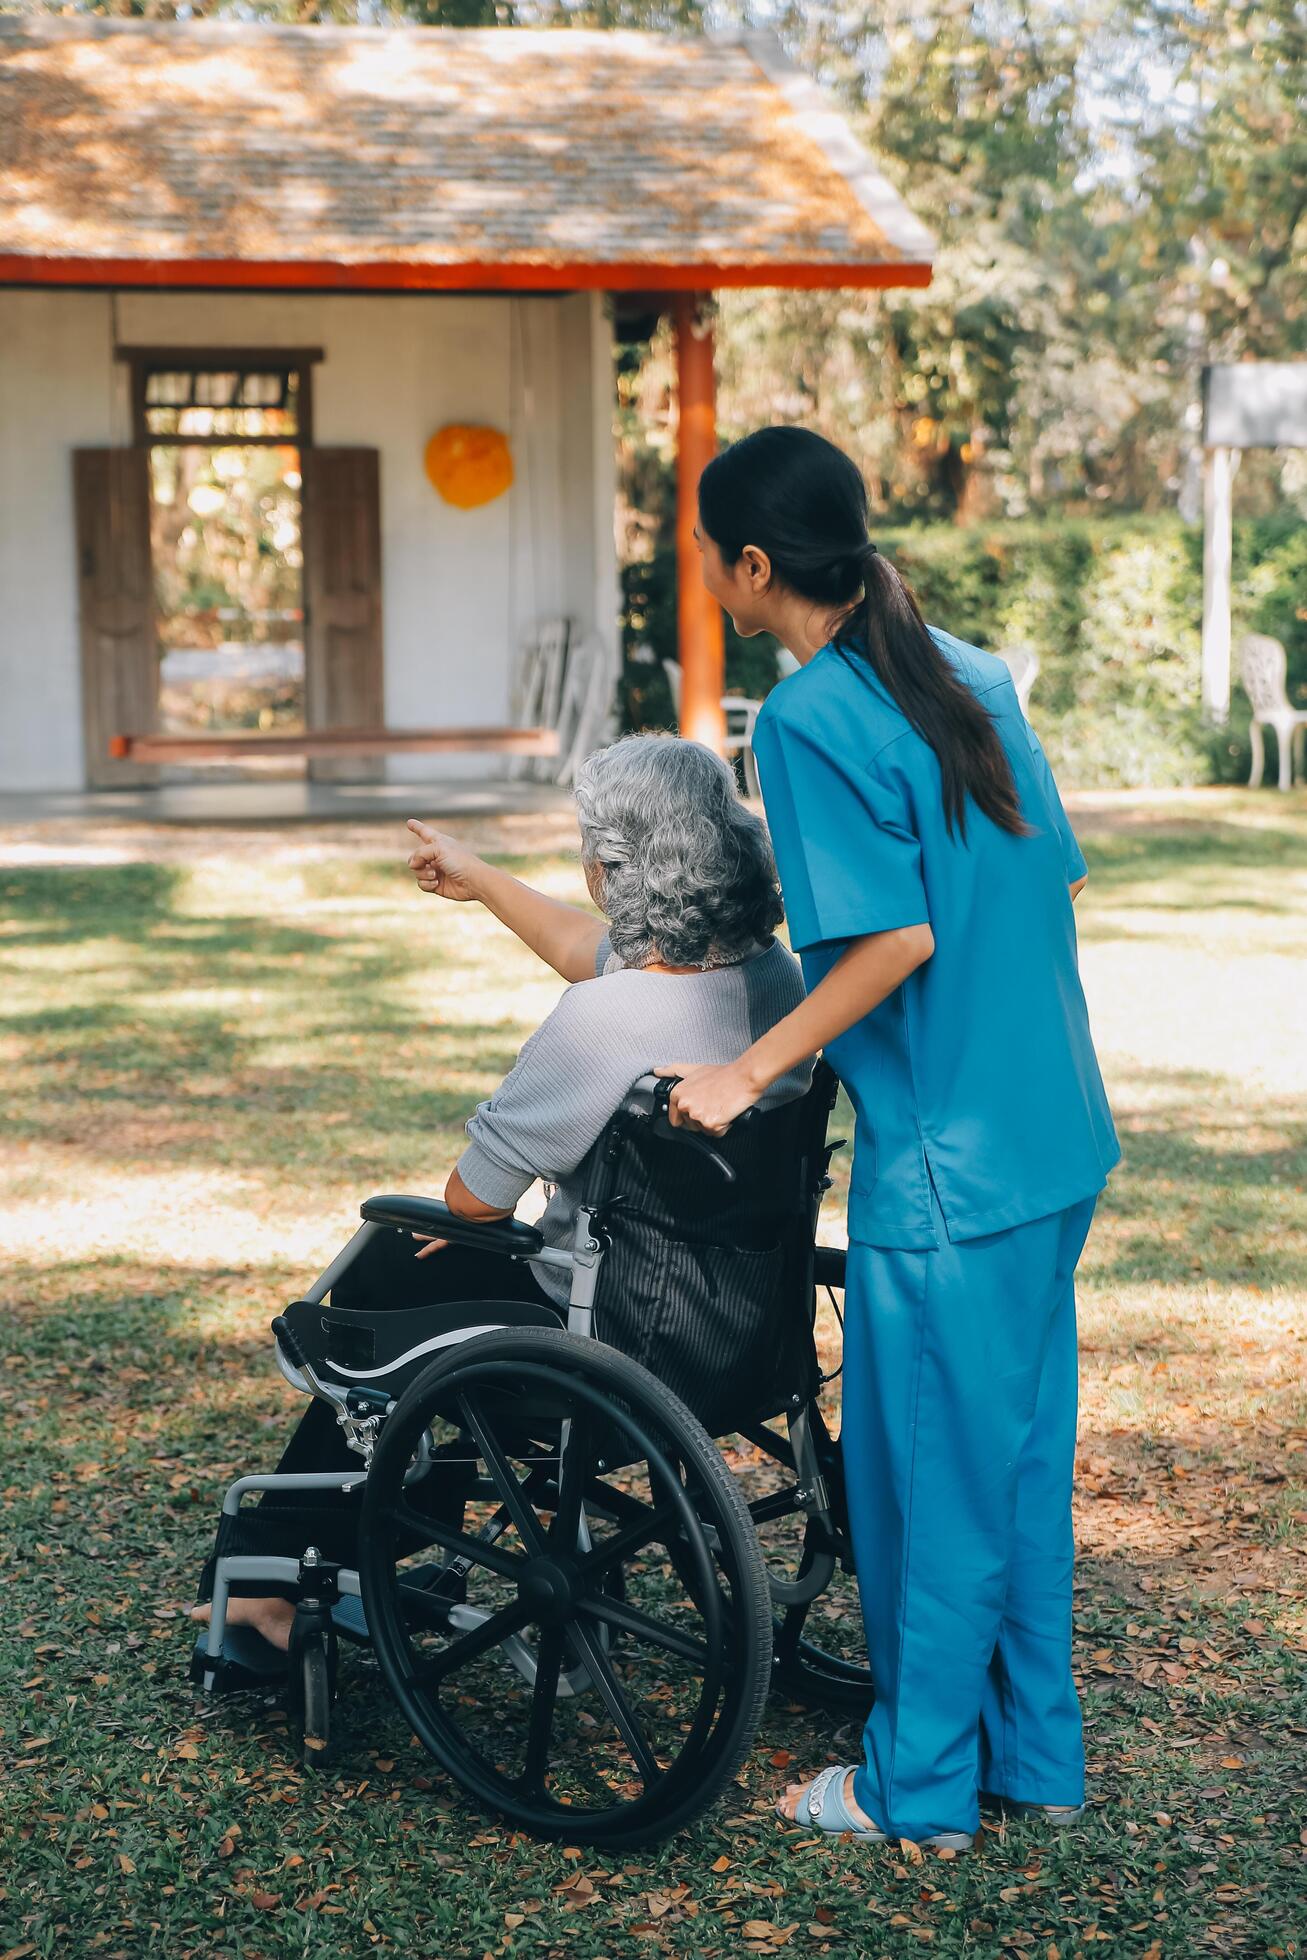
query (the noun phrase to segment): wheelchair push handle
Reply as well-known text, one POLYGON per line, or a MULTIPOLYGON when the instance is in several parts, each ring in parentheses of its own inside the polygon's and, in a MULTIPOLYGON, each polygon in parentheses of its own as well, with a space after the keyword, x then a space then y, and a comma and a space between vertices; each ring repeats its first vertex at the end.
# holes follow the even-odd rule
POLYGON ((271 1322, 271 1330, 286 1358, 292 1366, 302 1373, 308 1365, 307 1359, 293 1330, 283 1316, 279 1315, 271 1322))
MULTIPOLYGON (((678 1142, 693 1148, 710 1163, 726 1184, 736 1183, 736 1170, 707 1136, 690 1129, 674 1125, 669 1117, 669 1104, 671 1093, 680 1077, 659 1077, 649 1074, 638 1079, 632 1086, 622 1106, 625 1113, 637 1121, 648 1123, 653 1134, 662 1140, 678 1142)), ((731 1127, 736 1130, 756 1118, 757 1111, 753 1107, 740 1115, 731 1127)))
POLYGON ((329 1382, 324 1382, 302 1347, 292 1327, 282 1314, 272 1320, 271 1330, 283 1357, 302 1378, 311 1392, 332 1404, 339 1412, 346 1407, 346 1392, 329 1382))

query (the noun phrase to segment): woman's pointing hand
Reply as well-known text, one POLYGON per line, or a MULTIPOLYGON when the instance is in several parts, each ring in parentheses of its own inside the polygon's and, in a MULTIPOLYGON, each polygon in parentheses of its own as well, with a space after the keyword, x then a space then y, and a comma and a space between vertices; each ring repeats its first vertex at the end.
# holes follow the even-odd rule
POLYGON ((408 867, 414 872, 418 885, 423 891, 454 901, 467 901, 477 898, 476 874, 483 864, 479 858, 450 835, 432 829, 418 819, 409 819, 406 826, 419 842, 408 859, 408 867))

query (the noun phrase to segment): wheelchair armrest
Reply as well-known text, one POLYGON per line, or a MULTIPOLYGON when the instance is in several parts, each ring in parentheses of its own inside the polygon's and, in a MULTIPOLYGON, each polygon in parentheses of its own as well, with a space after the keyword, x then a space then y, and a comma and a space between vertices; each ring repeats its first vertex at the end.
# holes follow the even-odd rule
POLYGON ((818 1245, 814 1249, 814 1278, 817 1286, 827 1286, 840 1290, 845 1286, 846 1248, 818 1245))
POLYGON ((537 1257, 545 1245, 540 1231, 513 1218, 473 1220, 458 1216, 443 1201, 417 1196, 391 1194, 372 1197, 361 1206, 361 1216, 367 1222, 384 1225, 523 1258, 537 1257))

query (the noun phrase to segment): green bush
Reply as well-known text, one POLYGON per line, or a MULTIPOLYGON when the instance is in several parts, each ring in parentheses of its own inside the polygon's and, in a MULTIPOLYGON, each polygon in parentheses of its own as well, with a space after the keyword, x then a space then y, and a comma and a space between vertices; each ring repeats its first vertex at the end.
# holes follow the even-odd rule
POLYGON ((1175 521, 1139 518, 1087 523, 1023 523, 928 535, 904 531, 883 541, 932 622, 993 651, 1029 644, 1042 662, 1030 710, 1053 768, 1067 784, 1177 784, 1205 780, 1212 770, 1199 708, 1199 624, 1201 620, 1201 567, 1194 587, 1184 527, 1175 521))
MULTIPOLYGON (((1218 731, 1204 725, 1200 712, 1201 531, 1170 515, 1082 520, 1029 520, 969 527, 933 525, 878 532, 876 541, 914 586, 928 620, 990 651, 1029 644, 1041 659, 1030 712, 1061 781, 1076 786, 1164 786, 1245 777, 1249 766, 1247 704, 1236 684, 1230 726, 1218 731)), ((1263 630, 1283 640, 1288 651, 1291 697, 1307 686, 1307 529, 1295 512, 1236 524, 1234 550, 1234 631, 1263 630)), ((651 562, 626 568, 628 649, 643 639, 662 657, 675 650, 674 555, 660 550, 651 562)), ((728 630, 728 687, 753 694, 764 693, 770 676, 768 643, 738 641, 728 630)), ((628 666, 627 714, 631 725, 668 724, 670 696, 659 716, 647 713, 655 685, 665 686, 661 668, 628 666)))
MULTIPOLYGON (((1249 767, 1247 704, 1236 684, 1230 725, 1221 731, 1205 726, 1199 710, 1202 579, 1202 530, 1166 516, 1079 521, 1034 521, 973 528, 933 526, 884 534, 879 541, 915 588, 929 620, 994 651, 1025 642, 1037 652, 1041 665, 1030 713, 1059 775, 1068 784, 1158 786, 1240 778, 1249 767)), ((1237 524, 1234 551, 1234 634, 1251 629, 1274 633, 1288 647, 1290 692, 1307 684, 1307 532, 1294 515, 1237 524)))

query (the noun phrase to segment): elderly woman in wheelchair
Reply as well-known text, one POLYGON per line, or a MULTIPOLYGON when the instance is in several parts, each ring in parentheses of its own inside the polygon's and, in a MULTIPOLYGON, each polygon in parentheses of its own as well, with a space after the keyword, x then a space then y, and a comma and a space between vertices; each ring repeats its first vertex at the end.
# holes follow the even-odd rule
POLYGON ((424 890, 449 900, 479 900, 571 984, 495 1093, 475 1111, 443 1198, 380 1196, 362 1205, 362 1226, 312 1286, 272 1323, 280 1372, 311 1400, 274 1474, 243 1477, 228 1492, 203 1579, 193 1674, 210 1691, 274 1685, 284 1690, 308 1764, 326 1756, 340 1639, 373 1649, 385 1683, 421 1741, 471 1797, 534 1832, 598 1844, 632 1843, 672 1830, 708 1805, 748 1751, 774 1671, 792 1691, 861 1713, 871 1690, 864 1668, 808 1638, 807 1614, 847 1551, 836 1455, 820 1418, 813 1331, 815 1283, 841 1284, 840 1258, 814 1249, 834 1090, 830 1071, 804 1063, 724 1138, 710 1140, 668 1123, 669 1084, 650 1073, 669 1053, 706 1063, 730 1060, 802 998, 798 965, 772 935, 782 915, 769 843, 725 765, 703 747, 671 738, 631 737, 590 758, 576 784, 584 870, 602 919, 544 896, 419 823, 410 864, 424 890), (710 1438, 741 1434, 788 1478, 750 1502, 710 1438), (780 1577, 764 1560, 761 1533, 780 1522, 798 1570, 780 1577), (536 1226, 515 1220, 514 1206, 538 1177, 549 1198, 536 1226))

